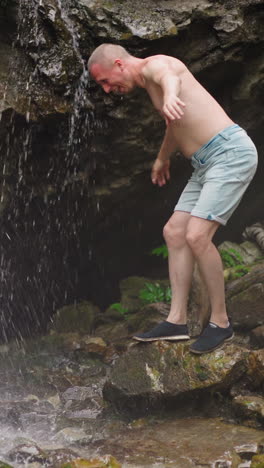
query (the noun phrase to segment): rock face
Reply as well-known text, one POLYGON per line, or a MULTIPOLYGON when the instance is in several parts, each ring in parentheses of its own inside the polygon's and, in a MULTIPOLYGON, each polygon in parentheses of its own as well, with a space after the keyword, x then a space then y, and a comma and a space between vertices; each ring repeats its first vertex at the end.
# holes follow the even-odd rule
MULTIPOLYGON (((114 2, 106 0, 44 0, 40 3, 35 0, 12 0, 0 3, 0 107, 2 114, 0 125, 0 182, 1 190, 0 211, 2 218, 1 249, 1 292, 3 336, 29 332, 44 326, 56 307, 80 298, 91 300, 104 306, 118 297, 117 279, 138 272, 148 274, 153 264, 147 253, 160 242, 162 226, 169 216, 191 170, 188 162, 179 157, 173 161, 171 184, 161 190, 152 186, 149 177, 149 168, 162 139, 164 124, 154 112, 146 95, 141 90, 126 98, 105 96, 89 79, 83 65, 93 48, 102 42, 118 42, 140 57, 158 53, 173 55, 183 60, 195 75, 226 109, 233 119, 245 127, 254 138, 261 155, 263 151, 263 26, 264 4, 262 0, 215 2, 189 0, 185 2, 162 0, 154 7, 153 2, 114 2)), ((262 212, 263 197, 260 159, 260 171, 228 228, 222 236, 234 238, 245 225, 257 220, 262 212)))

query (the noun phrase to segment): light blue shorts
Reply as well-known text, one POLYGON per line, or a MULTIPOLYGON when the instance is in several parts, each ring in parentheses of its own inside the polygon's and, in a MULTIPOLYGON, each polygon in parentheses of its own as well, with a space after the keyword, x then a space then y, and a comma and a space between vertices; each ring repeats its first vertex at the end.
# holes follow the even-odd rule
POLYGON ((253 177, 257 167, 257 151, 255 145, 245 131, 236 124, 226 128, 211 139, 196 152, 191 156, 191 162, 194 168, 193 173, 180 198, 174 210, 188 212, 192 215, 198 217, 219 222, 221 224, 225 225, 236 208, 253 177))

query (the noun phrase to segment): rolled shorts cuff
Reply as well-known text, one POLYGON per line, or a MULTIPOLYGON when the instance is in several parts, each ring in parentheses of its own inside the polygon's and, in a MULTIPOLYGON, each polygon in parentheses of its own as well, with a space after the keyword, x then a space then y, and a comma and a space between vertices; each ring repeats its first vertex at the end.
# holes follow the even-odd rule
POLYGON ((209 214, 196 210, 194 210, 186 208, 178 208, 176 204, 176 206, 173 212, 178 211, 190 213, 191 216, 193 216, 208 220, 213 221, 215 221, 221 224, 222 225, 226 225, 227 223, 227 221, 220 217, 212 214, 211 213, 209 214))
POLYGON ((193 216, 205 219, 211 221, 215 221, 221 224, 221 225, 225 225, 227 224, 227 220, 225 220, 222 218, 218 216, 214 215, 211 213, 207 214, 200 211, 194 210, 193 210, 189 213, 193 216))

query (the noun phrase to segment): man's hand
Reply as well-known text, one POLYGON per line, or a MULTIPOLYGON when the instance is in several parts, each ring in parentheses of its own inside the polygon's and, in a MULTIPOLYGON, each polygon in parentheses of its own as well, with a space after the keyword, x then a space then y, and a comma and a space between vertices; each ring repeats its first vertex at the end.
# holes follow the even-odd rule
POLYGON ((170 173, 169 169, 170 165, 170 161, 169 160, 163 161, 157 158, 154 163, 152 168, 151 175, 151 179, 153 183, 154 184, 158 184, 160 187, 166 184, 166 183, 170 178, 170 173))
POLYGON ((185 103, 177 96, 173 95, 175 96, 168 97, 164 100, 164 104, 162 109, 162 113, 168 126, 171 121, 174 121, 180 119, 184 114, 183 108, 185 107, 185 103))

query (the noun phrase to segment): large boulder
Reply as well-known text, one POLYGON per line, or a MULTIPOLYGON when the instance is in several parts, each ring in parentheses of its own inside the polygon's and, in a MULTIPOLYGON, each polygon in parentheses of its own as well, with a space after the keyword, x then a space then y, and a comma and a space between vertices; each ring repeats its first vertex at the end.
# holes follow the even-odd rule
POLYGON ((172 402, 176 405, 185 401, 189 402, 207 392, 226 390, 230 387, 246 373, 249 351, 243 348, 233 344, 226 346, 224 350, 218 350, 213 353, 199 357, 192 355, 189 351, 189 346, 181 343, 175 344, 164 342, 160 342, 149 345, 141 344, 135 346, 122 356, 118 360, 112 369, 109 378, 104 387, 104 398, 109 401, 120 410, 132 410, 138 412, 143 412, 153 407, 157 408, 172 402))

